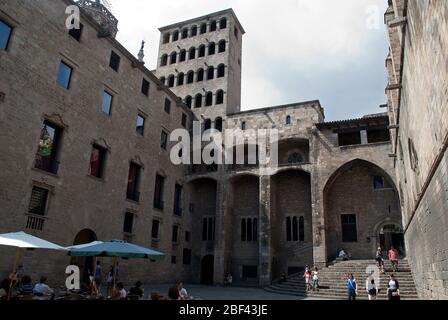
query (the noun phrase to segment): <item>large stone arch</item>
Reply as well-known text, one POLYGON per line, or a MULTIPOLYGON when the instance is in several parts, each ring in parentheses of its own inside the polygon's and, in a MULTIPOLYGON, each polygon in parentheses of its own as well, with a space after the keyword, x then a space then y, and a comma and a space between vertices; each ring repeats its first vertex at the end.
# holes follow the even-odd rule
POLYGON ((323 189, 323 203, 325 227, 326 251, 327 262, 336 258, 338 250, 343 248, 349 251, 354 259, 373 259, 378 242, 377 233, 378 224, 388 218, 395 221, 401 221, 401 211, 398 193, 394 181, 386 171, 373 162, 360 159, 354 159, 344 164, 334 171, 327 180, 323 189), (384 188, 377 188, 374 182, 380 178, 377 177, 382 177, 384 184, 384 188))

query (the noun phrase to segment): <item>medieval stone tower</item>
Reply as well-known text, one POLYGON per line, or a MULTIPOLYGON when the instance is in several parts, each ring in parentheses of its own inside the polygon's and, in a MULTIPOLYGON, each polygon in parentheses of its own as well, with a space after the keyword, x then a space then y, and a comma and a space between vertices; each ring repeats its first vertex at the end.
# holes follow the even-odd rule
POLYGON ((232 9, 228 9, 197 18, 181 22, 160 28, 161 33, 158 58, 158 63, 156 73, 160 80, 186 103, 203 123, 205 128, 216 128, 220 130, 225 124, 226 115, 240 111, 241 106, 242 37, 245 32, 232 9))

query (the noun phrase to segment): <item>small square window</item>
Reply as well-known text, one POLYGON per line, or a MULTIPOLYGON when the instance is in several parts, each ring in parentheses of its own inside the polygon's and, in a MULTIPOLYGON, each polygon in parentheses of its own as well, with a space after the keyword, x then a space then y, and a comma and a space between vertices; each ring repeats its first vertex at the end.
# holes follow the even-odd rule
POLYGON ((7 50, 10 39, 12 32, 12 27, 5 23, 4 21, 0 20, 0 49, 7 50))
POLYGON ((171 101, 169 99, 165 99, 164 111, 168 114, 170 114, 171 108, 171 101))
POLYGON ((124 233, 132 234, 133 232, 134 218, 134 214, 129 212, 126 212, 124 221, 123 230, 124 233))
POLYGON ((102 112, 108 115, 111 115, 111 111, 113 99, 113 96, 107 92, 105 90, 103 94, 102 112))
POLYGON ((62 87, 67 90, 70 88, 70 84, 72 75, 73 69, 65 63, 61 61, 57 77, 57 83, 62 87))
POLYGON ((375 176, 374 179, 374 189, 377 190, 383 189, 385 188, 385 184, 384 180, 382 176, 375 176))
POLYGON ((138 133, 143 136, 144 135, 145 119, 143 116, 139 115, 137 117, 137 124, 136 129, 137 133, 138 133))
POLYGON ((82 23, 80 23, 79 28, 73 28, 69 30, 69 35, 73 38, 79 42, 81 38, 83 29, 84 27, 82 23))
POLYGON ((121 60, 120 56, 113 51, 111 52, 110 63, 109 65, 113 70, 118 72, 120 64, 120 60, 121 60))
POLYGON ((148 96, 149 94, 150 84, 148 80, 144 79, 142 81, 142 86, 141 91, 144 95, 148 96))

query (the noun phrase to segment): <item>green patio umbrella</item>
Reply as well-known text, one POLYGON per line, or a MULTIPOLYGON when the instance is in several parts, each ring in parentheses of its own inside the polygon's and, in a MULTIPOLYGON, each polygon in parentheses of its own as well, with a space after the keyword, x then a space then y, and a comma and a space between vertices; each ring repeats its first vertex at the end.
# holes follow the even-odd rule
POLYGON ((114 266, 114 286, 115 288, 116 270, 116 265, 119 258, 129 259, 133 258, 142 259, 160 260, 164 258, 166 254, 149 249, 133 244, 120 240, 113 240, 109 242, 96 242, 76 247, 70 247, 66 248, 68 251, 68 255, 75 257, 115 257, 114 266))

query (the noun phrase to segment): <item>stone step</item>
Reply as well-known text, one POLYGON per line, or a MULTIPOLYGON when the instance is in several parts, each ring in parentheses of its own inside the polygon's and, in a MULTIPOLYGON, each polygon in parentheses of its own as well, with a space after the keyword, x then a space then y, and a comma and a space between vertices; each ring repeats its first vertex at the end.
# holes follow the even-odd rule
MULTIPOLYGON (((265 290, 272 293, 283 295, 290 295, 304 297, 320 298, 324 299, 335 300, 347 300, 347 292, 344 292, 344 294, 338 293, 318 291, 320 292, 307 292, 291 290, 279 290, 268 287, 265 290)), ((418 300, 418 296, 415 294, 403 294, 401 298, 403 300, 418 300)), ((368 300, 367 294, 358 294, 357 299, 360 300, 368 300)), ((387 296, 382 294, 378 294, 377 300, 387 300, 387 296)))

